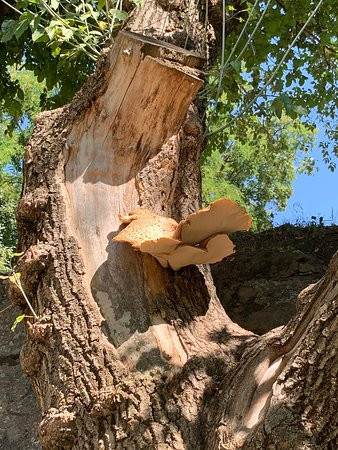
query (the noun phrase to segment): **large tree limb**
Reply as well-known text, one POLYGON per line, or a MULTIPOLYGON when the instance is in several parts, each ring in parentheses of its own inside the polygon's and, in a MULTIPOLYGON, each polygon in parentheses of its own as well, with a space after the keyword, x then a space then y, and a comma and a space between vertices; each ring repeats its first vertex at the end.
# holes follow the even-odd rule
POLYGON ((205 406, 205 411, 212 429, 208 443, 208 448, 266 448, 283 443, 286 448, 296 448, 301 443, 309 448, 333 448, 337 431, 336 412, 338 404, 337 397, 337 374, 338 366, 336 354, 338 346, 337 320, 338 304, 338 252, 332 260, 325 276, 315 285, 310 286, 300 293, 298 300, 299 304, 299 312, 287 326, 278 328, 265 335, 246 350, 238 367, 231 378, 223 381, 217 400, 217 408, 214 400, 205 406))
MULTIPOLYGON (((253 335, 233 324, 224 312, 215 294, 209 271, 191 266, 177 274, 163 268, 151 257, 134 254, 127 244, 110 243, 119 226, 117 213, 125 213, 137 205, 149 207, 161 214, 169 215, 179 184, 177 178, 180 161, 185 166, 191 155, 181 155, 181 136, 176 134, 183 122, 191 100, 201 84, 194 69, 182 65, 185 52, 171 48, 170 61, 147 55, 147 48, 156 46, 134 35, 121 33, 113 49, 101 63, 100 69, 69 106, 52 112, 44 113, 37 118, 35 132, 27 149, 24 196, 18 210, 21 244, 26 253, 21 263, 22 283, 40 317, 39 321, 28 326, 28 340, 22 352, 22 364, 36 391, 44 418, 41 427, 41 440, 45 448, 97 448, 104 435, 112 431, 113 412, 121 400, 117 391, 125 392, 127 384, 134 391, 140 383, 145 385, 144 398, 149 403, 155 384, 161 383, 162 371, 170 373, 174 367, 187 367, 178 377, 184 385, 187 376, 210 380, 205 364, 209 366, 209 357, 223 355, 224 363, 229 369, 237 357, 233 350, 243 351, 242 340, 253 339, 253 335), (104 317, 109 343, 100 330, 104 317), (214 340, 219 332, 228 337, 224 343, 214 340), (155 369, 159 371, 153 380, 147 374, 155 369), (108 414, 110 418, 102 429, 102 419, 108 414), (175 61, 175 51, 180 62, 175 61)), ((182 416, 195 417, 186 401, 179 395, 176 402, 182 416)), ((137 433, 130 429, 123 442, 146 439, 141 430, 137 433)), ((192 434, 190 426, 183 431, 177 423, 173 428, 174 440, 182 439, 182 433, 192 434)), ((198 384, 193 388, 191 402, 200 396, 202 401, 204 388, 198 384)), ((138 400, 134 410, 140 427, 149 417, 142 417, 138 400)), ((185 126, 186 131, 201 134, 201 126, 185 126)), ((155 392, 159 400, 169 385, 165 384, 155 392)), ((12 297, 17 299, 18 293, 13 290, 12 297)), ((198 171, 198 158, 193 161, 198 171)), ((221 365, 216 372, 223 373, 221 365)))

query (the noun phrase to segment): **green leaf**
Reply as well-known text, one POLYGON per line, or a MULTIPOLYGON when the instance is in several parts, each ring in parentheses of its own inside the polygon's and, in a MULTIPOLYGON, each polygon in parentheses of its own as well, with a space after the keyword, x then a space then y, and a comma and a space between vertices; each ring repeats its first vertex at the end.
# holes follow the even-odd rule
POLYGON ((124 11, 122 11, 118 9, 110 9, 110 15, 113 16, 119 20, 122 21, 126 20, 128 18, 128 14, 124 11))
POLYGON ((58 33, 57 34, 58 29, 54 26, 50 26, 46 28, 46 32, 50 41, 52 41, 56 38, 58 33))
POLYGON ((238 61, 231 62, 231 66, 233 67, 236 72, 240 72, 241 70, 241 62, 240 60, 236 60, 238 61))
POLYGON ((5 43, 12 39, 14 37, 16 30, 18 26, 18 22, 14 20, 10 19, 11 20, 6 20, 2 23, 1 30, 1 42, 5 43))
POLYGON ((19 253, 13 253, 12 256, 15 257, 19 257, 23 256, 25 252, 21 252, 19 253))
POLYGON ((56 0, 51 0, 51 5, 52 9, 57 10, 59 6, 59 2, 56 0))
POLYGON ((283 103, 280 99, 281 98, 275 98, 272 103, 271 106, 271 108, 279 119, 280 119, 282 115, 282 111, 283 103))
MULTIPOLYGON (((19 99, 20 100, 24 100, 24 93, 22 89, 20 87, 17 91, 17 96, 19 99)), ((13 255, 14 257, 14 254, 13 255)))
POLYGON ((19 315, 15 320, 11 328, 11 331, 14 332, 18 324, 24 320, 25 316, 26 315, 19 315))
POLYGON ((65 40, 68 41, 72 38, 73 35, 73 31, 71 29, 64 27, 62 27, 62 33, 64 37, 65 40))
POLYGON ((22 13, 19 19, 20 22, 27 21, 27 20, 30 21, 37 15, 35 15, 31 12, 30 11, 26 11, 22 13))
POLYGON ((106 2, 106 0, 98 0, 98 10, 101 11, 101 9, 105 6, 106 2))
POLYGON ((48 36, 46 35, 45 30, 41 28, 42 29, 38 29, 33 32, 32 37, 33 42, 45 42, 48 40, 48 36))
POLYGON ((85 13, 80 15, 80 20, 84 22, 84 21, 92 16, 93 15, 89 12, 85 13))
POLYGON ((295 106, 294 105, 294 110, 298 115, 303 116, 301 115, 306 115, 308 114, 308 110, 305 108, 299 105, 295 106))
POLYGON ((98 24, 101 30, 103 30, 107 29, 108 25, 108 23, 104 21, 99 21, 98 24))
POLYGON ((54 42, 51 47, 51 53, 53 57, 55 57, 59 56, 59 55, 61 51, 61 49, 58 43, 59 42, 54 42))
POLYGON ((90 15, 96 20, 97 20, 99 16, 99 12, 98 11, 94 11, 94 10, 91 4, 87 3, 86 4, 86 8, 90 11, 90 15))
POLYGON ((37 29, 40 23, 40 17, 38 15, 34 15, 31 19, 30 23, 30 27, 33 33, 36 29, 37 29))
POLYGON ((89 32, 90 35, 94 35, 101 36, 102 34, 103 33, 96 30, 93 30, 89 32))
POLYGON ((13 98, 12 98, 10 102, 7 106, 8 112, 16 119, 18 119, 22 113, 21 108, 21 103, 17 100, 13 98))
POLYGON ((19 0, 15 3, 17 4, 15 5, 17 9, 21 9, 27 7, 28 3, 28 1, 26 0, 19 0))
MULTIPOLYGON (((26 19, 27 20, 20 21, 14 33, 16 38, 19 39, 21 36, 27 29, 29 25, 29 21, 26 19)), ((21 17, 20 18, 21 20, 21 17)))
POLYGON ((298 116, 297 115, 294 110, 294 106, 290 97, 287 95, 283 93, 279 97, 282 102, 285 109, 286 114, 290 117, 294 119, 298 116))

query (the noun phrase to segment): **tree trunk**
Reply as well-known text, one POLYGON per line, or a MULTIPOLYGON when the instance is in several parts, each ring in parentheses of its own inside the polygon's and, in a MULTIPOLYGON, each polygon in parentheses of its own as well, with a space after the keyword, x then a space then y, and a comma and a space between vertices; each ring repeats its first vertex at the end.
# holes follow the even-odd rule
MULTIPOLYGON (((120 227, 118 217, 141 205, 160 214, 180 219, 198 208, 200 197, 199 159, 203 141, 198 108, 191 103, 202 84, 200 70, 204 62, 192 52, 130 32, 121 32, 110 50, 105 51, 97 70, 70 105, 38 116, 33 136, 27 148, 24 193, 17 212, 21 248, 26 252, 19 264, 24 289, 39 316, 37 322, 30 319, 26 322, 27 340, 21 352, 21 363, 34 388, 43 418, 39 429, 41 443, 44 449, 105 449, 334 448, 334 440, 335 340, 335 323, 338 257, 334 258, 326 275, 320 283, 305 290, 300 297, 298 314, 288 325, 259 337, 232 322, 218 300, 208 266, 189 266, 177 272, 162 268, 154 258, 133 251, 129 245, 111 242, 120 227)), ((191 49, 203 49, 211 40, 204 38, 199 2, 166 2, 145 1, 145 6, 131 18, 130 29, 178 43, 188 34, 191 49), (185 3, 193 3, 189 34, 179 12, 185 3)), ((18 291, 12 286, 11 295, 14 302, 24 305, 18 291)))

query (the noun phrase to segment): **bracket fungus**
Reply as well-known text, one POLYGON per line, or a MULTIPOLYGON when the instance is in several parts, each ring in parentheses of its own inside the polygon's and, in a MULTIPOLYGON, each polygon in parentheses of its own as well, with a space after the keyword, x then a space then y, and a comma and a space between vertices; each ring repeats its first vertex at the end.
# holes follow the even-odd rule
POLYGON ((235 252, 235 247, 227 234, 237 231, 246 230, 250 228, 252 220, 250 215, 246 213, 245 209, 225 197, 216 201, 207 207, 189 215, 186 219, 178 223, 173 219, 160 216, 148 209, 140 208, 131 212, 126 216, 119 216, 121 222, 128 225, 112 240, 131 244, 134 249, 152 255, 165 268, 169 267, 176 271, 185 266, 193 264, 205 264, 217 262, 235 252))

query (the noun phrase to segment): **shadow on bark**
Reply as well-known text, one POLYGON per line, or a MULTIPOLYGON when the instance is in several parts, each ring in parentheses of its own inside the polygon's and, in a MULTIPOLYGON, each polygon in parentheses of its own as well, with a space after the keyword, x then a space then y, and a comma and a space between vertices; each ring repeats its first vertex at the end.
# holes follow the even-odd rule
POLYGON ((208 310, 210 298, 210 294, 197 267, 190 266, 175 272, 170 269, 164 269, 150 256, 134 251, 129 244, 112 242, 112 238, 119 232, 115 231, 107 235, 108 243, 106 248, 107 258, 95 273, 90 283, 92 296, 99 306, 104 319, 103 330, 111 343, 118 349, 121 359, 129 366, 141 371, 156 367, 166 366, 166 362, 162 357, 152 330, 152 326, 166 325, 178 320, 182 327, 194 321, 196 316, 204 316, 208 310), (194 288, 199 299, 195 303, 191 291, 193 283, 197 279, 200 285, 194 288), (160 291, 156 292, 156 280, 160 280, 158 286, 160 291))

